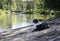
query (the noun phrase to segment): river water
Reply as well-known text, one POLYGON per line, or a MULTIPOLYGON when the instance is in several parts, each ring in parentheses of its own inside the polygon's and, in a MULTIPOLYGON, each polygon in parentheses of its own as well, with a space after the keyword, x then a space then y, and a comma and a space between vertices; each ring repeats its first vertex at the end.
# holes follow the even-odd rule
POLYGON ((1 19, 0 20, 0 32, 7 31, 5 30, 11 29, 15 29, 20 27, 24 27, 32 24, 32 20, 35 19, 48 19, 49 17, 48 16, 44 17, 39 15, 40 14, 23 14, 19 13, 15 14, 17 13, 12 13, 11 18, 9 14, 5 14, 7 15, 5 16, 1 19))
POLYGON ((6 14, 6 16, 2 16, 4 17, 0 19, 0 32, 1 32, 11 29, 15 29, 20 27, 24 27, 30 25, 31 21, 29 24, 29 20, 32 20, 31 15, 19 14, 21 13, 18 14, 12 13, 11 17, 9 14, 6 14), (11 24, 11 25, 10 26, 10 24, 11 24))

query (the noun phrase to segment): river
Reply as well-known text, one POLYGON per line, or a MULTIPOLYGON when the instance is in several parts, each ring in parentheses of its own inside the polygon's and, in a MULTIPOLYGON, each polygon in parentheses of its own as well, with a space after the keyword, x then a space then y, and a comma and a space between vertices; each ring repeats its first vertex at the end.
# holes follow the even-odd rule
POLYGON ((15 29, 21 27, 27 26, 30 25, 32 22, 31 20, 33 20, 33 19, 48 19, 49 17, 47 16, 45 17, 38 14, 22 14, 22 13, 15 13, 14 12, 12 13, 11 18, 9 14, 6 14, 6 16, 3 17, 2 19, 0 20, 0 32, 2 32, 8 30, 8 29, 15 29), (10 25, 11 24, 11 25, 10 25), (9 27, 10 26, 10 27, 9 27))

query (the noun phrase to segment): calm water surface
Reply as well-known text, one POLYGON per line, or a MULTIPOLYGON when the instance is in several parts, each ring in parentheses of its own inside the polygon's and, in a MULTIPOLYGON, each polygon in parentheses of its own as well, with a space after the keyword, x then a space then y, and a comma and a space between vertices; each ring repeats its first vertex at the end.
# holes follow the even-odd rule
POLYGON ((10 29, 14 29, 27 26, 32 24, 32 21, 30 20, 37 19, 42 19, 42 18, 46 19, 50 17, 45 17, 41 16, 38 14, 30 14, 32 15, 28 14, 22 14, 18 13, 18 15, 17 15, 13 13, 11 17, 8 15, 7 14, 5 18, 4 16, 1 20, 0 18, 0 32, 6 31, 6 30, 10 29), (11 23, 11 27, 9 27, 10 25, 11 23))

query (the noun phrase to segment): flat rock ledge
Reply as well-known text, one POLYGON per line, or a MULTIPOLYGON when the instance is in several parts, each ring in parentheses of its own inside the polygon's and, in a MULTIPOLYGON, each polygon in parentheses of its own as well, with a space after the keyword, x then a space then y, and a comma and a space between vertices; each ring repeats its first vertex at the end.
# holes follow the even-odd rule
POLYGON ((35 28, 31 27, 21 29, 17 29, 17 30, 15 29, 11 30, 13 29, 3 32, 0 33, 0 41, 60 41, 60 29, 59 31, 60 27, 58 26, 51 26, 51 28, 40 31, 36 31, 32 32, 35 28))

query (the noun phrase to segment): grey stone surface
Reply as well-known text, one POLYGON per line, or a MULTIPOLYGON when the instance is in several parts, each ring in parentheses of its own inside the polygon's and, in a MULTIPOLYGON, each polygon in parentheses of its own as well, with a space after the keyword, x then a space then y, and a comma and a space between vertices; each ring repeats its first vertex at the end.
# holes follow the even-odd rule
POLYGON ((23 28, 25 29, 20 29, 16 31, 15 30, 11 30, 4 32, 0 33, 0 41, 60 41, 60 26, 52 25, 54 26, 50 26, 51 28, 40 31, 31 32, 35 29, 33 27, 23 28))

